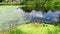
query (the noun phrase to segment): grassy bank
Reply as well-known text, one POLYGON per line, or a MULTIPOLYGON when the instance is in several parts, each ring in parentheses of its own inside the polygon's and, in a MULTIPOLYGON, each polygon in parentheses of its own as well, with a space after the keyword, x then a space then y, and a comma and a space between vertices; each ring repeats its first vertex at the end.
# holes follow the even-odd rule
MULTIPOLYGON (((37 24, 26 24, 19 26, 15 29, 11 30, 13 31, 8 32, 8 34, 60 34, 59 32, 59 28, 57 26, 45 24, 46 25, 41 24, 35 25, 37 24)), ((6 34, 7 34, 7 33, 6 32, 6 34)))

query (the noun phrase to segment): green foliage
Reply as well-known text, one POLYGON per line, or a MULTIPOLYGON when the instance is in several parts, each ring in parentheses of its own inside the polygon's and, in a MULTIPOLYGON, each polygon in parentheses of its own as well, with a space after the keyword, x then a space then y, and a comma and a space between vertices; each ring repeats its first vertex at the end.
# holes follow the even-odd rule
POLYGON ((22 4, 19 5, 25 5, 25 7, 22 7, 24 10, 28 12, 28 11, 35 10, 45 10, 45 7, 43 6, 45 2, 44 0, 36 0, 30 1, 31 0, 27 1, 23 1, 22 4))
POLYGON ((54 2, 53 7, 52 9, 56 10, 60 10, 60 2, 54 2))
POLYGON ((21 8, 28 12, 29 11, 34 10, 36 6, 34 1, 30 2, 32 1, 27 1, 29 2, 24 3, 25 5, 26 6, 21 8))
MULTIPOLYGON (((35 10, 41 10, 45 11, 52 10, 60 10, 60 0, 21 0, 20 3, 14 4, 13 2, 11 5, 20 5, 18 4, 26 6, 21 8, 23 9, 28 12, 28 11, 35 10)), ((11 4, 0 4, 1 5, 9 5, 11 4)), ((8 0, 3 0, 5 2, 8 0)))
POLYGON ((52 5, 52 2, 50 1, 46 1, 45 5, 44 5, 47 10, 50 10, 52 5))
POLYGON ((30 11, 34 9, 37 10, 41 10, 45 11, 50 10, 60 10, 60 1, 50 0, 34 0, 32 1, 30 0, 26 1, 26 0, 22 2, 23 3, 19 5, 28 5, 24 7, 21 7, 26 11, 30 11))
POLYGON ((44 5, 47 10, 60 10, 60 2, 56 1, 51 2, 53 1, 48 1, 50 2, 46 2, 45 5, 44 5))

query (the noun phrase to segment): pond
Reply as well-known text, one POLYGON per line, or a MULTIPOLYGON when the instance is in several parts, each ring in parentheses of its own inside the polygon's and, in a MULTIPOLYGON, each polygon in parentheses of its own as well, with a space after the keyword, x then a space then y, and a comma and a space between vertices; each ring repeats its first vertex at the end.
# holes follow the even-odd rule
POLYGON ((3 31, 7 29, 11 29, 14 28, 19 25, 25 23, 30 23, 34 22, 38 23, 36 22, 41 23, 54 24, 58 22, 59 21, 60 11, 57 11, 53 12, 50 10, 46 13, 47 12, 33 10, 29 13, 28 13, 18 7, 22 7, 20 6, 0 6, 0 31, 3 31))
POLYGON ((20 6, 0 6, 0 21, 1 23, 8 20, 8 21, 11 20, 15 19, 16 18, 13 18, 17 16, 13 14, 15 14, 14 11, 15 9, 19 7, 20 6))
POLYGON ((5 30, 3 29, 8 29, 10 27, 11 23, 14 24, 12 23, 16 23, 16 19, 18 18, 18 15, 15 10, 19 7, 22 7, 20 6, 0 6, 0 31, 5 30))

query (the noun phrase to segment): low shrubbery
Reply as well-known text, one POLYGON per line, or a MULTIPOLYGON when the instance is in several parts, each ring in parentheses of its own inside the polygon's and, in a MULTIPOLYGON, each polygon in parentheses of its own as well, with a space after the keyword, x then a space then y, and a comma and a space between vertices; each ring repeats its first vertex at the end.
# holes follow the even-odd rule
POLYGON ((56 10, 60 10, 60 1, 45 1, 39 0, 35 1, 26 1, 21 3, 20 5, 28 5, 22 8, 26 11, 30 11, 34 9, 37 10, 41 10, 46 11, 51 10, 55 11, 56 10))
POLYGON ((8 1, 8 3, 4 0, 2 1, 5 2, 5 3, 0 4, 1 5, 25 5, 25 7, 22 7, 24 10, 28 12, 28 11, 35 10, 41 10, 46 11, 51 10, 55 11, 53 10, 60 10, 60 1, 59 0, 55 1, 57 0, 21 0, 20 3, 15 3, 17 4, 13 3, 9 3, 8 1), (6 2, 8 4, 5 4, 6 2))
POLYGON ((46 2, 45 5, 44 5, 47 10, 60 10, 60 2, 58 1, 56 2, 55 0, 54 2, 50 1, 48 2, 46 2))

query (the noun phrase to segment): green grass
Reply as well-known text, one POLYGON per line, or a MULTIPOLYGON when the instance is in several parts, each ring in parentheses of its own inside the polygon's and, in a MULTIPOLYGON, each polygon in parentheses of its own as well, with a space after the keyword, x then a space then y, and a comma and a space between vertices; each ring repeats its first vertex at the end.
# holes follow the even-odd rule
POLYGON ((15 29, 9 32, 8 34, 58 34, 59 30, 58 27, 57 27, 53 25, 44 24, 46 25, 44 27, 43 24, 37 24, 39 25, 31 24, 25 24, 20 26, 19 26, 15 29))

